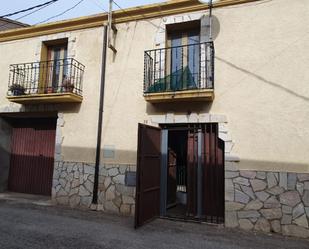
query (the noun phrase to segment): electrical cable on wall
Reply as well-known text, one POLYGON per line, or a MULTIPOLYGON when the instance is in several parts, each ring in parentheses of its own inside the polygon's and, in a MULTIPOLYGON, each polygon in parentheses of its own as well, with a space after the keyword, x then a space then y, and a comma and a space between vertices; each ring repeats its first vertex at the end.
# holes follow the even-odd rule
MULTIPOLYGON (((51 5, 57 1, 53 1, 55 2, 50 2, 50 3, 41 7, 40 8, 33 11, 22 16, 18 18, 13 20, 13 21, 17 21, 32 14, 37 12, 51 5)), ((0 28, 4 27, 10 24, 8 23, 4 23, 6 24, 0 25, 0 28)))
POLYGON ((34 6, 29 8, 14 12, 15 13, 11 13, 0 16, 0 18, 3 18, 19 14, 20 13, 22 13, 27 12, 36 8, 39 8, 49 4, 54 3, 60 0, 52 0, 47 2, 46 2, 42 4, 34 6))
POLYGON ((35 24, 35 25, 43 23, 55 18, 60 16, 66 13, 75 8, 85 0, 80 0, 80 1, 71 7, 62 12, 58 14, 48 18, 42 21, 35 24))
MULTIPOLYGON (((18 18, 13 20, 13 21, 17 21, 32 14, 37 12, 45 8, 58 1, 60 0, 55 0, 57 1, 49 1, 48 4, 45 4, 38 9, 35 10, 22 16, 18 18)), ((91 0, 90 1, 102 10, 105 11, 102 13, 108 13, 108 11, 107 11, 100 6, 95 2, 91 0)), ((6 23, 2 25, 0 25, 0 28, 8 25, 10 24, 6 23)), ((47 20, 37 23, 38 24, 46 21, 47 20)), ((66 12, 72 9, 70 7, 70 9, 66 11, 66 12)))
MULTIPOLYGON (((129 15, 127 11, 120 6, 117 2, 113 0, 114 4, 121 10, 129 17, 133 17, 130 15, 129 15)), ((157 25, 146 19, 144 21, 148 22, 149 23, 155 27, 159 29, 161 27, 157 25)))
POLYGON ((94 0, 89 0, 100 9, 105 12, 107 13, 109 12, 102 7, 94 0))

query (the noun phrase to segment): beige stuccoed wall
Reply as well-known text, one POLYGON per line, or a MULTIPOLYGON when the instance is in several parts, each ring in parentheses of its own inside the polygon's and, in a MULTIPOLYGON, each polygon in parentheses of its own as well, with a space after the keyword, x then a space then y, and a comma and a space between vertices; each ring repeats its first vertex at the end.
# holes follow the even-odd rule
POLYGON ((221 30, 216 43, 217 56, 216 63, 216 99, 211 111, 218 112, 224 111, 228 116, 230 129, 235 143, 234 153, 241 158, 240 167, 244 169, 253 168, 272 170, 304 171, 309 172, 309 130, 307 125, 309 110, 309 73, 307 69, 309 65, 309 57, 307 53, 309 46, 309 36, 306 32, 309 21, 307 13, 309 6, 308 1, 302 0, 291 1, 287 0, 276 0, 268 2, 255 3, 239 8, 227 8, 215 12, 221 22, 221 30))
MULTIPOLYGON (((145 21, 140 21, 117 25, 118 32, 116 42, 117 53, 115 56, 109 49, 108 56, 105 94, 103 135, 103 146, 115 146, 115 159, 102 158, 105 162, 130 163, 135 164, 136 160, 137 138, 137 126, 138 122, 143 122, 148 119, 147 114, 147 105, 143 97, 143 86, 144 50, 154 48, 154 39, 157 28, 145 21)), ((151 20, 155 25, 159 25, 160 20, 151 20)))
MULTIPOLYGON (((85 65, 83 85, 83 100, 82 104, 67 104, 47 105, 38 107, 38 111, 55 110, 63 114, 64 125, 61 129, 61 135, 63 138, 61 149, 62 149, 63 160, 70 161, 91 162, 95 162, 95 151, 97 126, 99 95, 99 89, 101 74, 101 67, 103 36, 103 27, 100 28, 86 29, 78 31, 68 32, 14 41, 0 43, 0 66, 1 70, 0 77, 0 112, 13 105, 5 98, 8 86, 9 64, 33 62, 40 60, 40 51, 42 41, 67 37, 69 41, 68 44, 68 56, 73 58, 85 65)), ((16 110, 18 110, 18 105, 14 104, 16 110)))
MULTIPOLYGON (((185 114, 189 111, 200 114, 207 113, 227 115, 228 123, 228 130, 234 144, 231 154, 240 157, 239 168, 244 169, 255 169, 281 171, 309 172, 309 89, 308 85, 309 79, 309 34, 306 30, 309 25, 309 3, 305 0, 272 0, 215 9, 214 14, 220 22, 220 29, 215 41, 216 54, 215 87, 215 99, 212 103, 172 104, 156 105, 146 104, 142 94, 143 88, 144 50, 156 48, 159 27, 167 18, 126 23, 117 25, 118 31, 116 42, 118 53, 115 55, 108 49, 107 74, 105 93, 104 118, 102 152, 104 147, 115 149, 115 158, 102 158, 104 162, 115 164, 136 164, 137 130, 137 123, 150 122, 152 116, 169 113, 185 114)), ((15 41, 0 43, 0 72, 0 111, 10 105, 5 96, 7 89, 9 64, 35 61, 39 59, 40 43, 44 40, 69 37, 69 50, 75 58, 86 66, 84 78, 84 99, 82 104, 61 104, 54 107, 64 115, 64 125, 61 130, 64 138, 62 145, 63 160, 74 161, 94 162, 96 140, 102 44, 102 27, 15 41)))
POLYGON ((146 21, 140 21, 117 25, 118 31, 116 45, 118 52, 114 57, 109 49, 108 61, 105 104, 103 138, 103 146, 115 146, 115 159, 104 159, 105 162, 118 163, 136 163, 137 133, 137 123, 149 121, 151 116, 164 113, 184 114, 188 112, 222 114, 227 116, 229 133, 233 140, 234 146, 231 154, 240 157, 239 168, 244 169, 254 169, 284 171, 309 172, 309 86, 309 33, 307 32, 309 24, 309 3, 305 0, 272 0, 214 9, 214 14, 220 22, 220 31, 215 40, 216 55, 215 68, 215 100, 211 103, 148 105, 143 98, 143 56, 144 50, 155 48, 157 28, 164 19, 151 20, 152 24, 146 21))

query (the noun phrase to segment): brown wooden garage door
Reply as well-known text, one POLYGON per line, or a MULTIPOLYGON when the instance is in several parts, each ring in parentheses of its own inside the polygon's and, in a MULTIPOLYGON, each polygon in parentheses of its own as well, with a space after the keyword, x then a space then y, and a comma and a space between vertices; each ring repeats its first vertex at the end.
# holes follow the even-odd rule
POLYGON ((12 135, 11 156, 9 179, 9 183, 8 187, 10 191, 23 193, 45 195, 51 195, 52 182, 53 172, 56 124, 54 119, 29 119, 25 120, 19 120, 15 122, 12 135))

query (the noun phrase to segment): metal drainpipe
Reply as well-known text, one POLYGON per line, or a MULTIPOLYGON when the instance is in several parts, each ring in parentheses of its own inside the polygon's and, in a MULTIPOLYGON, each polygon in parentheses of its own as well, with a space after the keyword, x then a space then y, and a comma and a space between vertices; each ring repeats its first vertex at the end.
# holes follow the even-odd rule
POLYGON ((97 205, 98 201, 98 189, 99 173, 100 159, 101 146, 102 130, 103 118, 104 90, 105 86, 106 64, 106 60, 107 54, 106 56, 107 48, 107 27, 108 26, 104 25, 103 40, 102 62, 101 73, 100 95, 99 109, 97 137, 96 155, 95 168, 94 182, 92 203, 97 205))

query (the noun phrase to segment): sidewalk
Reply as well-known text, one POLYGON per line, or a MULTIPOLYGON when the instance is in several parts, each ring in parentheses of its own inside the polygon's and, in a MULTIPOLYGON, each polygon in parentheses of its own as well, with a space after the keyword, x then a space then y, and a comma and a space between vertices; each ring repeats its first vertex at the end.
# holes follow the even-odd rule
POLYGON ((76 210, 56 206, 46 205, 49 201, 40 197, 35 200, 30 201, 17 198, 19 195, 10 194, 3 199, 0 194, 0 249, 19 248, 25 249, 29 248, 34 249, 42 248, 47 249, 64 249, 68 248, 73 249, 95 249, 99 248, 114 249, 169 249, 173 248, 186 249, 200 248, 207 249, 309 249, 309 240, 291 238, 287 238, 277 235, 270 235, 249 233, 237 230, 230 230, 219 226, 191 223, 180 222, 158 219, 144 226, 137 230, 133 229, 133 218, 115 216, 94 211, 86 211, 76 210))
POLYGON ((24 203, 36 205, 47 206, 51 206, 53 205, 51 200, 50 197, 46 196, 34 195, 20 193, 8 192, 3 192, 5 193, 0 193, 0 201, 2 200, 13 201, 19 203, 24 203))

